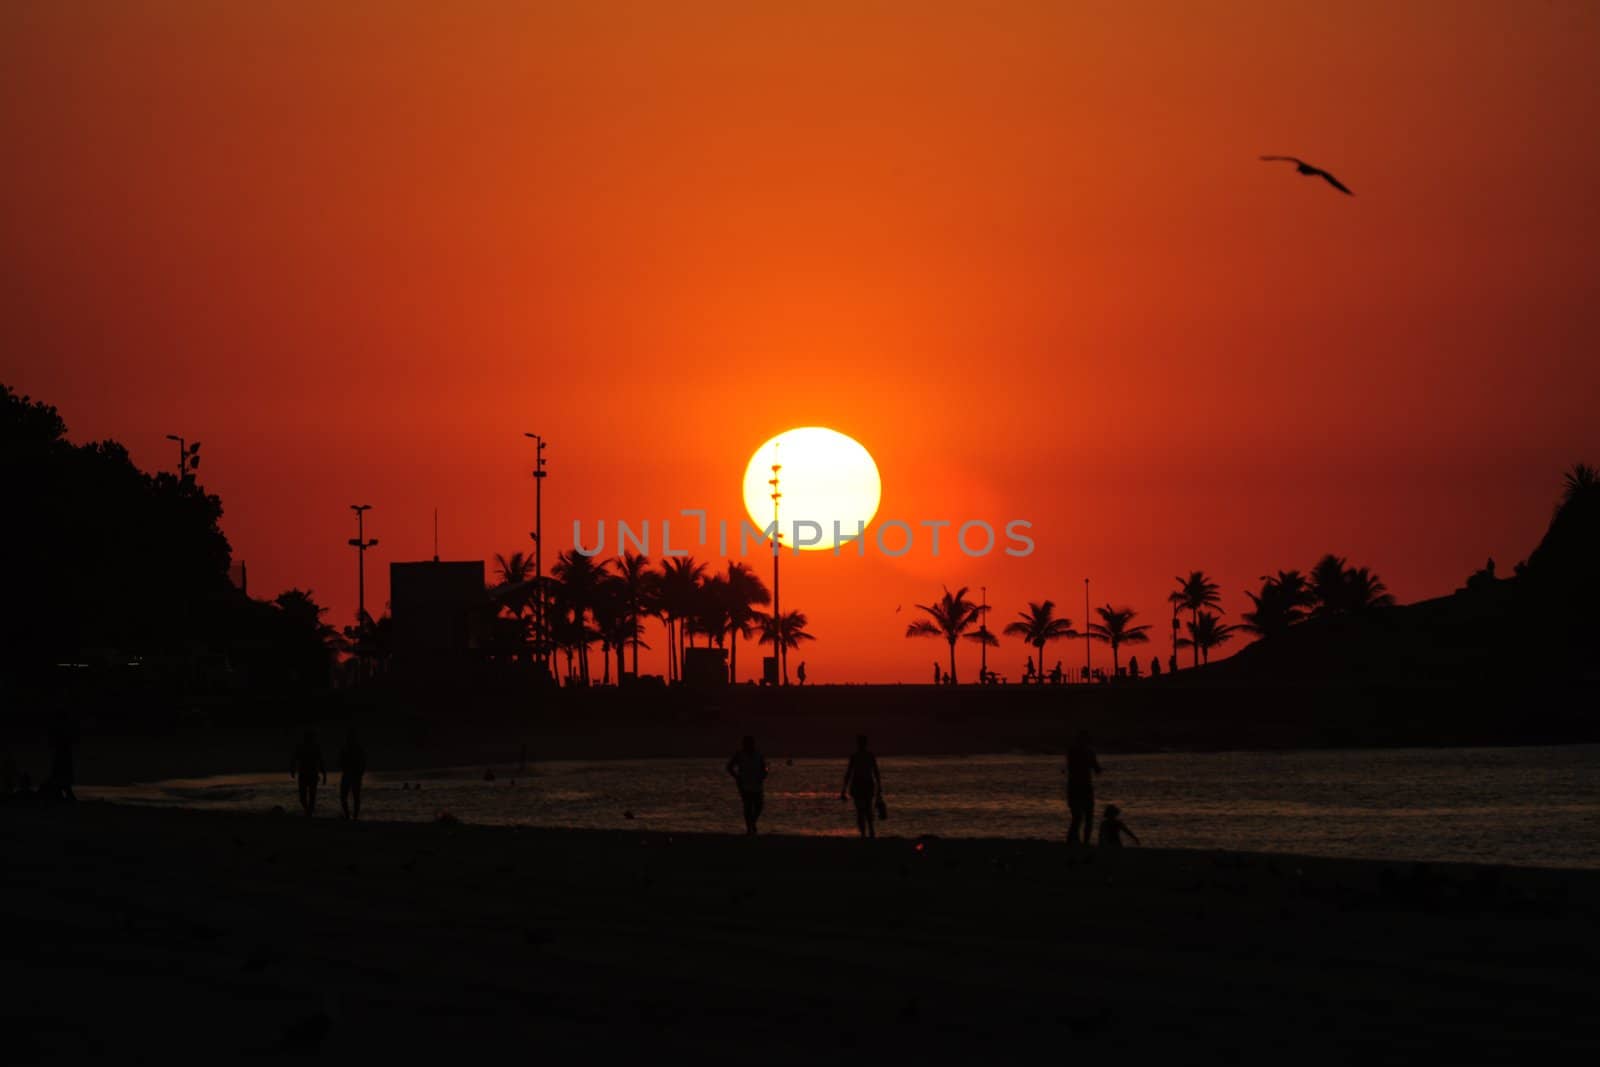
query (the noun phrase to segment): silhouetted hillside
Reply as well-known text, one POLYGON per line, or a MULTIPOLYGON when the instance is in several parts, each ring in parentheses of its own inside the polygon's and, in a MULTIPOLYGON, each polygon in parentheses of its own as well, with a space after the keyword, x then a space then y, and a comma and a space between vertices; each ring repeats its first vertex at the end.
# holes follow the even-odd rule
POLYGON ((1174 686, 1219 685, 1361 685, 1586 684, 1600 682, 1600 613, 1600 487, 1593 469, 1579 464, 1567 477, 1565 492, 1543 539, 1512 578, 1501 579, 1486 570, 1475 575, 1455 594, 1421 602, 1302 622, 1284 633, 1259 641, 1228 660, 1168 680, 1174 686))

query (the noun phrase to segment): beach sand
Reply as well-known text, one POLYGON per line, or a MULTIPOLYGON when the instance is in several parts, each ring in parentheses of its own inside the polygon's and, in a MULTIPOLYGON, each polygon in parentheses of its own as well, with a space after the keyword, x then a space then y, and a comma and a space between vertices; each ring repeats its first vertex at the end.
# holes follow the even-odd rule
POLYGON ((1438 1053, 1457 1063, 1517 1059, 1546 1048, 1574 1058, 1597 1047, 1598 872, 1435 866, 1162 850, 1086 855, 1049 842, 735 837, 548 831, 197 813, 84 802, 56 808, 1 807, 9 968, 16 981, 0 1009, 8 1062, 75 1056, 407 1055, 409 1060, 550 1057, 556 1062, 609 1062, 620 1055, 669 1062, 998 1062, 1163 1052, 1184 1063, 1266 1059, 1403 1062, 1438 1053))

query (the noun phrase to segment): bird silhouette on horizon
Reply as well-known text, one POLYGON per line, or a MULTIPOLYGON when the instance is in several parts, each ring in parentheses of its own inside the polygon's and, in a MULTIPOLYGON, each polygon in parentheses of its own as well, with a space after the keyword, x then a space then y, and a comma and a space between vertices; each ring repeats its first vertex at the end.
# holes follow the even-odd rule
POLYGON ((1296 164, 1297 171, 1300 175, 1321 177, 1335 188, 1347 195, 1354 196, 1351 191, 1329 172, 1305 162, 1297 157, 1272 155, 1264 155, 1259 158, 1263 161, 1286 161, 1296 164))

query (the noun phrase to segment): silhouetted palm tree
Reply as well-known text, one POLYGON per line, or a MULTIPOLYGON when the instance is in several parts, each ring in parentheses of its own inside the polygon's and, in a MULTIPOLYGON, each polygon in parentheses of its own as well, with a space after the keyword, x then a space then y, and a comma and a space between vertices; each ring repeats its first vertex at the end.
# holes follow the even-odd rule
MULTIPOLYGON (((1197 622, 1201 609, 1220 606, 1220 586, 1200 571, 1194 571, 1186 578, 1180 577, 1174 578, 1179 584, 1177 589, 1169 595, 1169 600, 1175 608, 1192 611, 1191 623, 1197 622)), ((1195 651, 1194 664, 1197 668, 1200 662, 1199 651, 1195 651)))
POLYGON ((1392 606, 1395 602, 1380 579, 1366 567, 1348 568, 1344 558, 1326 554, 1314 567, 1311 574, 1311 587, 1315 602, 1312 615, 1322 617, 1364 612, 1392 606))
POLYGON ((596 638, 595 630, 588 624, 586 607, 575 601, 565 585, 557 584, 545 607, 550 647, 565 656, 567 666, 566 675, 569 682, 575 678, 585 686, 589 685, 588 648, 596 638))
POLYGON ((1591 465, 1580 462, 1576 464, 1564 475, 1562 496, 1558 508, 1575 502, 1580 498, 1594 494, 1600 490, 1600 470, 1591 465))
POLYGON ((642 642, 643 617, 651 612, 658 585, 658 575, 652 570, 648 557, 638 553, 625 551, 615 562, 617 578, 621 583, 621 599, 624 612, 632 627, 632 671, 637 676, 639 670, 638 655, 642 642))
POLYGON ((1591 613, 1600 592, 1600 556, 1595 553, 1596 531, 1600 529, 1600 471, 1588 464, 1578 463, 1564 474, 1562 494, 1546 531, 1524 564, 1518 564, 1517 573, 1531 580, 1531 586, 1542 590, 1541 596, 1567 602, 1563 612, 1584 610, 1591 613))
POLYGON ((1344 611, 1346 560, 1330 553, 1324 555, 1311 570, 1310 583, 1314 602, 1313 615, 1320 617, 1338 614, 1344 611))
POLYGON ((748 565, 738 561, 730 561, 726 574, 721 576, 721 588, 727 620, 726 626, 730 639, 730 681, 737 685, 737 649, 740 636, 748 639, 754 635, 755 606, 771 604, 770 593, 762 581, 748 565))
POLYGON ((1054 601, 1046 600, 1041 603, 1030 602, 1027 611, 1019 613, 1019 619, 1010 623, 1004 629, 1005 634, 1021 638, 1036 650, 1038 667, 1036 674, 1037 683, 1042 685, 1044 681, 1044 650, 1047 642, 1065 638, 1074 638, 1080 635, 1072 629, 1070 619, 1054 617, 1054 601))
POLYGON ((1119 650, 1122 645, 1145 643, 1149 641, 1149 624, 1132 625, 1132 621, 1137 612, 1130 607, 1114 608, 1108 604, 1095 610, 1101 621, 1089 624, 1088 631, 1090 638, 1109 644, 1113 658, 1113 678, 1120 670, 1119 650))
MULTIPOLYGON (((993 632, 988 629, 984 621, 980 621, 979 627, 963 635, 962 640, 970 642, 983 648, 996 648, 1000 647, 1000 642, 993 632)), ((988 680, 980 675, 980 684, 988 680)))
POLYGON ((516 552, 509 556, 495 554, 497 580, 488 590, 491 601, 497 605, 497 612, 507 612, 515 624, 504 627, 497 645, 515 655, 518 649, 525 650, 532 630, 527 615, 533 604, 535 584, 533 580, 534 560, 529 553, 516 552))
POLYGON ((725 582, 720 574, 713 574, 704 580, 699 587, 694 611, 687 623, 691 646, 694 634, 701 634, 707 637, 713 645, 720 648, 724 647, 729 620, 725 582))
POLYGON ((1187 624, 1189 636, 1179 641, 1180 647, 1190 647, 1196 650, 1204 663, 1209 663, 1209 651, 1223 644, 1232 638, 1237 628, 1220 621, 1219 617, 1209 612, 1201 612, 1196 620, 1187 624))
POLYGON ((1385 585, 1376 574, 1363 567, 1349 569, 1346 575, 1346 610, 1354 612, 1363 612, 1375 609, 1390 607, 1395 604, 1395 598, 1388 593, 1385 585))
POLYGON ((625 653, 630 642, 637 648, 640 642, 641 620, 630 609, 628 584, 620 575, 607 573, 601 580, 596 589, 591 608, 594 628, 606 657, 605 682, 610 682, 610 656, 614 652, 616 660, 616 680, 619 685, 625 669, 625 653))
POLYGON ((529 583, 533 577, 533 557, 525 552, 513 552, 509 556, 494 554, 494 568, 499 574, 499 581, 491 585, 491 589, 506 590, 506 594, 501 599, 501 607, 520 617, 533 600, 533 588, 529 583))
POLYGON ((580 633, 586 637, 581 644, 581 676, 584 686, 590 683, 588 646, 595 638, 595 631, 588 625, 586 620, 595 603, 600 586, 610 572, 610 561, 587 556, 573 549, 560 553, 551 572, 558 583, 557 598, 576 624, 576 629, 567 628, 565 635, 569 642, 580 633))
POLYGON ((684 632, 687 622, 695 613, 699 605, 700 585, 706 577, 706 564, 695 562, 692 557, 675 557, 662 560, 658 583, 657 610, 666 625, 668 634, 669 680, 677 680, 680 676, 680 665, 684 643, 684 632))
POLYGON ((1254 606, 1254 610, 1243 613, 1243 630, 1265 638, 1280 636, 1292 626, 1304 619, 1315 598, 1306 578, 1297 570, 1280 571, 1274 576, 1264 576, 1260 594, 1246 591, 1254 606))
POLYGON ((944 639, 949 646, 950 680, 953 685, 957 680, 955 650, 957 641, 980 621, 986 608, 967 599, 968 587, 962 587, 953 594, 946 587, 942 597, 932 605, 915 605, 929 618, 919 619, 908 626, 906 637, 932 636, 944 639))
POLYGON ((760 633, 759 644, 772 644, 783 665, 782 684, 789 685, 786 652, 798 648, 802 642, 815 640, 815 636, 806 631, 807 617, 799 611, 787 611, 775 619, 770 613, 757 611, 752 614, 760 633))

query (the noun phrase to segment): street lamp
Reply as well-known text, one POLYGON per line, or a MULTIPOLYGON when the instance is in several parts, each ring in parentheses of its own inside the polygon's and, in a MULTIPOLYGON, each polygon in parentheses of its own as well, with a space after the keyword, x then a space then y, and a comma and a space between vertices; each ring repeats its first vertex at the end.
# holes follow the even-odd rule
POLYGON ((358 555, 358 612, 357 616, 358 656, 364 660, 366 655, 366 613, 364 607, 364 552, 380 543, 375 539, 364 539, 364 511, 371 509, 371 504, 350 505, 358 518, 358 538, 348 540, 349 545, 357 549, 358 555))
POLYGON ((986 586, 981 586, 982 604, 980 615, 979 641, 980 647, 980 685, 987 684, 988 679, 987 664, 987 651, 989 635, 987 628, 987 591, 986 586))
POLYGON ((1086 661, 1084 682, 1092 681, 1092 650, 1091 633, 1089 625, 1090 601, 1090 579, 1086 576, 1084 580, 1085 594, 1085 628, 1084 632, 1086 661))
POLYGON ((544 453, 546 445, 541 436, 530 432, 523 435, 536 443, 536 464, 532 474, 535 480, 536 498, 536 517, 535 530, 529 533, 535 545, 535 619, 537 656, 542 663, 545 658, 545 636, 544 591, 542 581, 542 483, 546 475, 544 453))
MULTIPOLYGON (((773 575, 773 635, 776 655, 781 675, 780 684, 787 685, 786 655, 784 627, 779 598, 779 564, 781 556, 781 528, 779 524, 780 478, 781 464, 773 463, 771 467, 773 476, 768 483, 772 488, 771 498, 774 506, 773 575)), ((773 447, 776 456, 777 444, 773 447)))
POLYGON ((178 471, 180 483, 192 477, 192 472, 199 467, 201 443, 197 441, 191 445, 186 443, 184 438, 178 435, 168 434, 165 439, 179 443, 179 458, 178 471))

